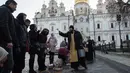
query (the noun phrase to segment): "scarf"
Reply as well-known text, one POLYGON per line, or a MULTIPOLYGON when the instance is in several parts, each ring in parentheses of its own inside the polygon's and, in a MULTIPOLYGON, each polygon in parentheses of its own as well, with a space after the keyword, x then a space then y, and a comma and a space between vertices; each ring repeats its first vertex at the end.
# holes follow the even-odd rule
POLYGON ((75 47, 75 46, 74 33, 72 33, 71 36, 70 49, 70 62, 78 62, 78 56, 77 51, 75 47))

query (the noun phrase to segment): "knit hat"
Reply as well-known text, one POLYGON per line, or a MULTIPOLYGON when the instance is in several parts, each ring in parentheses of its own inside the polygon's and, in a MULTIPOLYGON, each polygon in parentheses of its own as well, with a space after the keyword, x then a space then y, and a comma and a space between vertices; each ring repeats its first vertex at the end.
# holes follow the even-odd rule
POLYGON ((2 61, 8 54, 8 53, 4 48, 0 47, 0 61, 2 61))
POLYGON ((69 29, 70 28, 74 29, 74 26, 73 25, 70 25, 69 29))

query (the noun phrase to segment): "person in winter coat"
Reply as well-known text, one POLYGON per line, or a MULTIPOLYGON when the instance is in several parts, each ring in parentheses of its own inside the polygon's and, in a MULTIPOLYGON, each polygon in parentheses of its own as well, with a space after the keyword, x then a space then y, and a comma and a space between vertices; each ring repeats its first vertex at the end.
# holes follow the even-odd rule
POLYGON ((22 73, 23 68, 24 70, 25 64, 25 60, 26 46, 27 36, 27 32, 26 28, 27 30, 25 22, 26 16, 26 14, 24 13, 19 13, 17 17, 16 18, 16 30, 17 36, 19 41, 20 49, 21 52, 17 55, 14 54, 14 65, 13 72, 11 73, 22 73))
POLYGON ((39 46, 38 43, 38 39, 39 31, 37 31, 37 27, 36 24, 31 24, 30 27, 29 35, 30 43, 31 47, 30 45, 29 55, 30 53, 29 66, 29 73, 36 73, 36 70, 35 72, 33 68, 34 66, 35 55, 38 54, 38 50, 39 46))
POLYGON ((19 48, 18 40, 16 35, 15 22, 14 16, 11 14, 16 10, 17 6, 17 3, 13 0, 7 0, 5 4, 1 6, 0 7, 0 46, 4 48, 9 54, 8 55, 8 59, 5 64, 3 68, 2 73, 10 73, 13 67, 13 50, 14 52, 14 53, 18 53, 18 46, 19 48))
POLYGON ((26 19, 25 22, 27 29, 30 25, 31 21, 28 19, 26 19))
POLYGON ((46 55, 45 51, 47 48, 47 35, 49 34, 49 30, 45 28, 41 31, 41 32, 38 37, 38 40, 40 44, 40 50, 38 54, 38 61, 39 69, 38 69, 40 73, 46 70, 47 67, 45 65, 45 61, 46 55))
POLYGON ((94 50, 93 46, 93 42, 89 36, 88 42, 87 40, 88 44, 87 45, 88 49, 87 56, 87 61, 90 63, 94 62, 93 61, 94 55, 93 54, 94 50))
POLYGON ((50 51, 49 52, 50 58, 49 56, 50 64, 53 64, 54 59, 54 55, 56 51, 57 41, 57 40, 53 33, 52 32, 51 36, 48 41, 49 49, 50 51))

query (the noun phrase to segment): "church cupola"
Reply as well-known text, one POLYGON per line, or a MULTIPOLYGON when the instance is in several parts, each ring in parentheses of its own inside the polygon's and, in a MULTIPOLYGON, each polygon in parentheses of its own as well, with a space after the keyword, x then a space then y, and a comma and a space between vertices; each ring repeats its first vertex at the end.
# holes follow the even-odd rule
POLYGON ((43 3, 41 11, 42 17, 46 17, 47 13, 46 15, 47 6, 44 4, 43 3))
POLYGON ((88 0, 75 0, 75 4, 82 3, 88 3, 88 0))
POLYGON ((89 7, 88 0, 75 0, 75 6, 74 7, 76 16, 81 15, 89 15, 90 5, 89 7))
POLYGON ((48 12, 50 16, 56 16, 58 9, 57 2, 55 0, 51 0, 49 4, 49 12, 48 12))
POLYGON ((60 8, 60 16, 65 16, 65 7, 63 3, 61 1, 60 5, 59 10, 60 8))
POLYGON ((43 9, 46 9, 47 6, 44 4, 42 6, 43 9))
POLYGON ((63 3, 61 1, 60 6, 61 8, 65 7, 63 3))
POLYGON ((51 0, 49 4, 49 6, 57 6, 57 2, 55 0, 51 0))
POLYGON ((98 0, 97 9, 97 14, 99 14, 103 13, 103 1, 102 0, 98 0))

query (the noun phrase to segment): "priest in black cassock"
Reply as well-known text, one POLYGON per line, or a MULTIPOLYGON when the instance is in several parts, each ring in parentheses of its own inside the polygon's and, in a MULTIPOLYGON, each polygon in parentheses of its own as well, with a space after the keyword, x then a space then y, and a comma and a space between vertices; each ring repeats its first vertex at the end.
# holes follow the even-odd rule
POLYGON ((79 31, 74 30, 74 27, 72 25, 69 27, 69 31, 67 33, 63 33, 60 31, 59 30, 59 35, 64 36, 62 37, 67 37, 68 39, 68 48, 70 52, 70 57, 71 67, 76 70, 78 70, 79 65, 82 65, 86 70, 87 68, 87 67, 85 63, 85 57, 79 57, 79 55, 78 51, 81 49, 83 49, 82 43, 83 45, 82 41, 83 43, 83 39, 82 36, 79 31))

